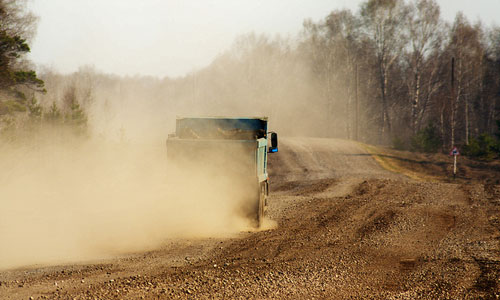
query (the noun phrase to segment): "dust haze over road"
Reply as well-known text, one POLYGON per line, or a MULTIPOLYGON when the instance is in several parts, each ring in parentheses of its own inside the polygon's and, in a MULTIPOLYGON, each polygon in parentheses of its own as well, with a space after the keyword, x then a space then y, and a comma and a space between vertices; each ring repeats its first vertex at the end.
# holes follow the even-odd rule
MULTIPOLYGON (((168 238, 185 237, 230 236, 249 227, 249 221, 233 213, 240 198, 245 192, 238 188, 227 178, 215 178, 200 166, 178 168, 167 164, 165 142, 143 143, 127 141, 117 142, 96 138, 79 137, 62 129, 53 131, 40 131, 37 136, 0 145, 0 185, 2 189, 2 207, 0 211, 0 269, 31 265, 46 265, 112 257, 119 254, 152 249, 160 245, 168 238), (233 187, 229 192, 227 186, 233 187)), ((233 167, 228 163, 224 165, 228 170, 233 167)))
POLYGON ((166 240, 154 250, 99 261, 42 268, 13 269, 0 272, 0 299, 13 299, 34 297, 87 299, 102 298, 236 298, 282 299, 287 298, 346 298, 355 297, 381 299, 462 299, 493 298, 500 293, 498 285, 500 253, 498 245, 499 237, 500 190, 498 186, 478 184, 454 184, 431 182, 418 182, 382 169, 358 143, 342 140, 311 138, 281 138, 280 153, 269 157, 271 189, 269 215, 278 225, 275 229, 241 233, 233 237, 166 240))

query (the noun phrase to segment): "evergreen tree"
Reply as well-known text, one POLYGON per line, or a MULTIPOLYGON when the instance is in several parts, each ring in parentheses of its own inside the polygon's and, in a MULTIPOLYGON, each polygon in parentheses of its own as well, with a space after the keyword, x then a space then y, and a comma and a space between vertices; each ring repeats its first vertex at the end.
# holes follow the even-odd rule
POLYGON ((25 68, 24 55, 30 51, 25 35, 29 36, 32 31, 32 26, 35 20, 31 14, 25 12, 26 8, 26 1, 0 0, 0 92, 7 96, 6 99, 0 99, 0 114, 9 113, 13 111, 22 111, 21 107, 27 104, 26 99, 22 90, 28 88, 37 91, 44 92, 44 82, 38 78, 35 71, 25 68))
POLYGON ((27 105, 30 118, 38 120, 40 120, 42 115, 42 108, 35 97, 33 97, 28 101, 27 105))
POLYGON ((61 118, 61 114, 60 110, 57 105, 55 101, 53 101, 51 106, 50 106, 48 111, 46 115, 45 113, 45 118, 46 120, 54 122, 60 120, 61 118))

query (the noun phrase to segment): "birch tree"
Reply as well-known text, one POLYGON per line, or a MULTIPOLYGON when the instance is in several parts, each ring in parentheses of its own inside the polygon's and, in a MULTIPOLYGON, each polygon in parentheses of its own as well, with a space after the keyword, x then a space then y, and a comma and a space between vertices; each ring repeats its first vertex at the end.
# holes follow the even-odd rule
POLYGON ((450 124, 451 130, 451 146, 456 145, 457 141, 457 130, 459 123, 459 117, 462 116, 463 132, 463 140, 466 145, 469 145, 470 131, 470 103, 479 79, 480 69, 482 64, 483 50, 480 43, 480 32, 469 23, 462 13, 458 13, 451 31, 450 48, 451 54, 455 62, 454 72, 455 84, 452 91, 450 124), (458 110, 462 107, 462 111, 458 110))
POLYGON ((443 23, 440 18, 440 10, 438 5, 435 0, 416 0, 409 3, 408 26, 408 40, 409 44, 405 53, 405 57, 408 68, 407 81, 410 99, 411 109, 410 116, 412 133, 414 136, 421 127, 421 123, 429 104, 431 98, 443 83, 438 77, 439 65, 436 60, 437 60, 440 48, 440 44, 443 40, 443 23))
POLYGON ((407 13, 407 9, 403 0, 370 0, 361 5, 361 14, 365 31, 373 46, 373 50, 377 59, 376 64, 376 73, 379 84, 381 107, 381 115, 380 138, 390 137, 391 133, 391 117, 389 114, 389 95, 388 95, 390 80, 390 70, 400 57, 405 44, 406 37, 403 32, 404 24, 407 13))
POLYGON ((345 124, 346 136, 349 140, 353 136, 352 129, 352 119, 353 109, 352 104, 357 92, 356 78, 359 42, 361 37, 360 28, 360 21, 354 16, 350 10, 333 11, 327 18, 325 24, 327 31, 327 38, 331 48, 335 54, 335 58, 337 62, 335 72, 337 75, 337 86, 343 90, 345 105, 345 124))

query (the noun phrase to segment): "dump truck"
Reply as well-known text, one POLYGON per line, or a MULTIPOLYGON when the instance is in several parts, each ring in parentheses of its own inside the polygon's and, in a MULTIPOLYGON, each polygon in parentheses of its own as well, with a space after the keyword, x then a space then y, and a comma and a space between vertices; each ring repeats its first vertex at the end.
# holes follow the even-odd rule
POLYGON ((211 174, 213 178, 226 178, 245 186, 241 189, 246 195, 241 195, 244 200, 239 212, 251 220, 259 228, 262 224, 267 206, 267 199, 269 192, 269 181, 267 169, 267 154, 278 152, 278 138, 276 132, 268 132, 268 117, 241 118, 221 117, 177 117, 175 133, 168 135, 167 144, 167 160, 181 169, 189 165, 192 170, 201 169, 211 174))

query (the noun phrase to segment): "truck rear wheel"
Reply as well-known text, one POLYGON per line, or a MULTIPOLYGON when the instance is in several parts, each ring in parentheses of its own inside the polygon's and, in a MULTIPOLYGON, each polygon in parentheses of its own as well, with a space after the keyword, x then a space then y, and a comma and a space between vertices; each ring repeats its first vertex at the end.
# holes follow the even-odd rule
POLYGON ((258 205, 257 222, 257 226, 260 228, 263 224, 264 219, 266 211, 266 184, 262 182, 259 186, 259 198, 258 205))

